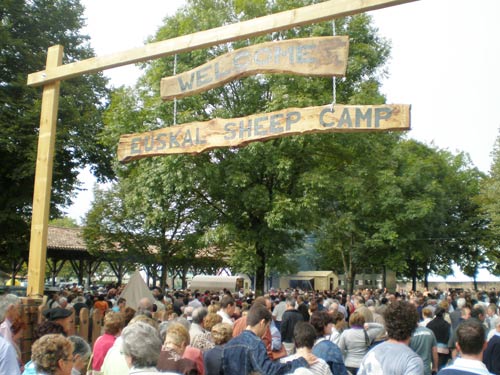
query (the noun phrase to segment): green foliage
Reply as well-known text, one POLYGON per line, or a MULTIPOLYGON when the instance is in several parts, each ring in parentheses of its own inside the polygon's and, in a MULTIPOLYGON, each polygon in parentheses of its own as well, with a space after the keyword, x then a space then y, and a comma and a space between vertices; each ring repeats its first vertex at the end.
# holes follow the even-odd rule
MULTIPOLYGON (((27 74, 45 69, 47 48, 58 43, 64 46, 64 63, 91 57, 93 53, 88 44, 88 37, 80 34, 80 30, 83 26, 83 8, 78 0, 42 1, 9 0, 0 2, 0 67, 0 104, 0 157, 2 161, 0 170, 0 251, 16 257, 20 250, 26 249, 28 240, 37 146, 42 89, 26 87, 27 74)), ((62 83, 53 175, 51 217, 60 216, 59 207, 70 203, 73 191, 77 184, 77 169, 87 165, 102 179, 112 175, 108 150, 96 142, 96 136, 103 125, 100 118, 107 99, 106 80, 99 74, 71 79, 62 83)))

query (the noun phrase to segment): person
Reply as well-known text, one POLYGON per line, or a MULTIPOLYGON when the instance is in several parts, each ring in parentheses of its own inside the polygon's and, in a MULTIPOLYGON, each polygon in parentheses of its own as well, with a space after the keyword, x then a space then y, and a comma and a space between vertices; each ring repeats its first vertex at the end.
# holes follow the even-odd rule
POLYGON ((112 307, 112 311, 117 312, 121 312, 123 313, 126 307, 126 299, 122 297, 120 297, 117 301, 115 305, 115 306, 112 307))
MULTIPOLYGON (((138 321, 127 326, 122 332, 122 350, 129 368, 129 374, 138 374, 145 375, 156 374, 160 371, 156 370, 156 365, 162 345, 158 331, 150 325, 140 321, 138 321)), ((172 375, 175 373, 169 372, 168 374, 172 375)))
POLYGON ((329 339, 331 341, 338 346, 338 343, 340 339, 341 334, 344 330, 346 325, 345 318, 343 313, 339 311, 337 311, 332 314, 329 314, 332 316, 333 324, 331 332, 329 339))
POLYGON ((162 371, 171 371, 186 375, 198 375, 199 373, 195 362, 189 359, 183 358, 184 353, 190 341, 188 330, 180 323, 176 322, 172 322, 167 328, 166 337, 160 353, 157 365, 158 370, 162 371))
POLYGON ((71 375, 73 364, 73 343, 67 338, 59 334, 49 334, 42 337, 35 342, 32 347, 32 360, 38 373, 46 375, 71 375))
POLYGON ((485 331, 483 324, 476 319, 468 319, 459 324, 456 331, 456 348, 459 355, 451 365, 439 371, 437 375, 476 375, 480 374, 487 375, 491 375, 486 365, 482 362, 484 349, 486 348, 485 331))
POLYGON ((231 318, 234 312, 235 308, 235 302, 234 298, 228 295, 224 295, 221 300, 221 306, 220 310, 217 312, 222 318, 222 322, 230 324, 232 327, 234 324, 232 318, 231 318))
POLYGON ((89 344, 85 340, 78 336, 70 336, 69 339, 73 344, 74 349, 73 350, 73 365, 71 375, 81 375, 86 373, 87 364, 90 358, 91 354, 91 349, 89 344))
POLYGON ((496 374, 500 374, 500 320, 496 321, 495 333, 489 340, 485 351, 484 352, 483 361, 490 372, 496 374))
POLYGON ((299 322, 303 321, 303 317, 301 313, 295 308, 296 300, 292 297, 286 297, 286 309, 282 316, 282 321, 280 327, 281 340, 284 347, 288 355, 293 354, 295 350, 294 337, 294 331, 295 325, 299 322))
POLYGON ((283 315, 287 308, 287 305, 286 298, 285 294, 280 294, 278 298, 279 298, 279 301, 273 309, 272 312, 273 320, 275 323, 279 331, 280 329, 283 315))
MULTIPOLYGON (((211 334, 215 345, 213 348, 206 351, 203 358, 205 371, 205 375, 222 375, 222 353, 224 345, 232 338, 232 328, 229 324, 225 323, 218 323, 212 327, 211 334)), ((219 315, 213 314, 217 316, 219 315)))
POLYGON ((442 307, 438 306, 435 311, 435 315, 434 319, 429 322, 427 326, 434 334, 436 338, 437 342, 438 362, 438 371, 444 367, 445 367, 450 358, 450 351, 448 345, 450 339, 451 325, 445 319, 446 310, 442 307))
POLYGON ((117 336, 119 336, 124 326, 124 318, 123 314, 114 312, 111 311, 104 316, 104 334, 98 337, 94 344, 93 349, 92 369, 95 371, 101 371, 101 367, 103 363, 105 357, 108 351, 112 347, 117 336))
POLYGON ((74 333, 74 312, 59 307, 48 309, 43 311, 44 316, 48 321, 56 323, 62 326, 64 330, 66 337, 74 333))
MULTIPOLYGON (((311 353, 316 337, 316 330, 309 322, 298 321, 294 327, 294 341, 296 349, 296 353, 279 360, 282 362, 288 362, 299 357, 305 353, 311 353)), ((328 364, 322 359, 318 358, 319 359, 306 370, 309 375, 331 375, 332 373, 328 364)))
POLYGON ((193 310, 192 316, 192 320, 189 331, 190 339, 190 343, 192 346, 194 341, 197 336, 206 332, 204 325, 204 321, 208 313, 208 308, 201 306, 197 307, 193 310))
POLYGON ((360 364, 364 356, 375 339, 385 331, 384 326, 378 323, 365 323, 365 315, 357 309, 351 315, 349 319, 350 328, 343 331, 338 341, 338 346, 342 353, 344 358, 344 363, 347 369, 352 375, 356 375, 360 364))
POLYGON ((209 313, 203 321, 203 325, 205 332, 198 335, 196 337, 192 342, 191 346, 194 348, 197 348, 204 352, 214 347, 215 345, 212 335, 212 328, 217 324, 222 322, 221 316, 215 313, 209 313))
POLYGON ((297 310, 302 314, 304 323, 305 322, 309 322, 310 318, 309 309, 306 303, 306 300, 304 296, 300 294, 297 297, 297 310))
POLYGON ((271 360, 267 354, 266 348, 261 338, 262 338, 268 329, 272 318, 272 314, 264 305, 257 303, 252 306, 247 315, 247 327, 242 333, 232 339, 224 346, 222 356, 222 364, 224 374, 232 374, 245 375, 255 372, 269 375, 286 374, 292 372, 299 367, 306 367, 316 361, 316 357, 309 353, 290 362, 286 363, 280 363, 271 360))
POLYGON ((0 323, 0 335, 9 342, 12 346, 16 345, 12 335, 12 331, 11 330, 12 324, 15 320, 20 318, 20 300, 18 296, 12 294, 8 294, 3 297, 0 303, 0 308, 1 310, 0 315, 4 316, 4 320, 0 323))
MULTIPOLYGON (((410 341, 410 347, 422 358, 424 365, 424 375, 430 375, 438 371, 438 360, 437 341, 433 331, 428 328, 424 326, 419 325, 416 329, 412 334, 410 341)), ((426 307, 422 310, 425 317, 426 307)))
POLYGON ((331 333, 333 325, 333 317, 326 311, 316 311, 311 316, 310 322, 316 331, 316 339, 312 350, 312 354, 319 358, 323 359, 329 366, 332 373, 336 375, 347 375, 347 371, 343 360, 341 351, 338 346, 329 340, 328 338, 331 333))
POLYGON ((424 372, 423 360, 408 346, 412 332, 416 329, 419 319, 418 313, 415 306, 406 301, 396 300, 386 307, 384 315, 388 340, 374 347, 366 354, 361 363, 359 368, 358 375, 377 375, 381 374, 402 375, 422 375, 424 372))

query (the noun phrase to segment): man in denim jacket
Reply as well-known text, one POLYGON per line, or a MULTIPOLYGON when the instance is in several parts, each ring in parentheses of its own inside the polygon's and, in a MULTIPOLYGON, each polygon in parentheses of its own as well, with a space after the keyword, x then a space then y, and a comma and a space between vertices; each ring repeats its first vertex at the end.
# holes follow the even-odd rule
POLYGON ((309 353, 288 363, 282 363, 270 360, 263 342, 261 338, 265 333, 272 318, 271 312, 263 306, 259 304, 254 304, 247 314, 247 327, 242 333, 228 342, 224 347, 222 357, 223 368, 224 374, 244 375, 255 373, 266 375, 275 375, 291 373, 300 367, 308 367, 309 364, 315 363, 316 357, 309 353))

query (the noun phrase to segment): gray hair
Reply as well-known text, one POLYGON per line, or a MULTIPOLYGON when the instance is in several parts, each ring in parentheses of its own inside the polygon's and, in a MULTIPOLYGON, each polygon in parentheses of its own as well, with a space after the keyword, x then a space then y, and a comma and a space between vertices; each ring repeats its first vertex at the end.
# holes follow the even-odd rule
POLYGON ((13 294, 9 294, 2 296, 0 299, 0 322, 2 322, 5 320, 5 316, 7 312, 7 311, 11 305, 17 305, 20 301, 19 297, 13 294))
POLYGON ((137 322, 128 326, 123 330, 121 335, 123 340, 122 349, 124 355, 130 357, 133 367, 138 368, 155 367, 157 363, 161 349, 162 343, 158 331, 150 325, 142 322, 137 322))
POLYGON ((466 303, 466 299, 461 297, 457 299, 457 308, 460 309, 464 307, 465 307, 466 303))
POLYGON ((193 323, 200 324, 201 324, 203 320, 208 314, 208 309, 205 307, 199 307, 195 309, 194 309, 192 313, 192 319, 193 323))
POLYGON ((78 336, 71 336, 70 335, 69 340, 73 342, 74 348, 73 352, 73 356, 78 355, 85 361, 89 359, 91 354, 91 348, 90 346, 85 340, 78 336))

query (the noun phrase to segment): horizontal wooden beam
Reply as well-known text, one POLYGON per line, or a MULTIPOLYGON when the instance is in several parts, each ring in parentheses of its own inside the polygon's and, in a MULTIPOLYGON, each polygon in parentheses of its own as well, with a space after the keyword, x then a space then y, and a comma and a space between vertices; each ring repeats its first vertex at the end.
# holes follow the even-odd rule
POLYGON ((92 73, 112 68, 154 59, 173 54, 187 52, 220 44, 292 28, 383 8, 412 2, 418 0, 332 0, 270 15, 254 19, 170 39, 148 44, 144 46, 104 56, 87 59, 29 74, 27 82, 28 86, 37 86, 78 76, 87 73, 92 73))

